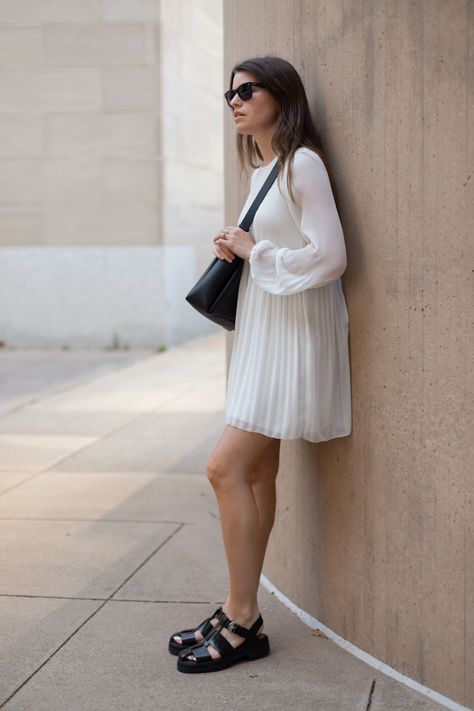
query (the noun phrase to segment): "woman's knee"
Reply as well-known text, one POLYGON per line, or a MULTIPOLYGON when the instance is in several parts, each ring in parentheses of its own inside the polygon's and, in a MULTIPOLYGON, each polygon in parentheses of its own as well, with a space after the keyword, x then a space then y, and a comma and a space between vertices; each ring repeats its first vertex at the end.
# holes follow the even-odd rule
POLYGON ((223 483, 226 477, 226 470, 228 471, 221 457, 215 454, 211 454, 208 460, 207 465, 207 476, 212 485, 215 486, 219 485, 223 483))
POLYGON ((268 437, 257 433, 249 433, 227 425, 222 436, 211 453, 207 465, 207 476, 214 486, 226 484, 234 485, 243 481, 249 484, 252 477, 252 470, 267 448, 269 450, 265 459, 267 463, 272 460, 277 462, 279 454, 279 440, 274 440, 268 445, 268 437))
POLYGON ((220 468, 220 466, 218 458, 211 454, 208 460, 207 465, 207 476, 210 481, 214 480, 218 475, 220 468))
POLYGON ((207 465, 207 477, 214 488, 218 487, 233 486, 241 480, 246 478, 246 473, 240 469, 236 462, 232 462, 218 454, 213 453, 209 458, 207 465))

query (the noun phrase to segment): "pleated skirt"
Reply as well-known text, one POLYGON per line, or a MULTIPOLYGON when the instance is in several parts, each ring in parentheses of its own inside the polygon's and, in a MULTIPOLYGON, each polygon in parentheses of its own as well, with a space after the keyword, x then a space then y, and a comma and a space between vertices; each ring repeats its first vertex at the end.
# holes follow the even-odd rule
POLYGON ((274 295, 257 286, 250 275, 248 260, 244 262, 239 289, 235 327, 225 400, 225 422, 239 428, 282 439, 305 439, 311 442, 318 442, 349 435, 351 431, 351 398, 349 352, 348 346, 349 318, 340 278, 324 286, 305 290, 291 295, 274 295))

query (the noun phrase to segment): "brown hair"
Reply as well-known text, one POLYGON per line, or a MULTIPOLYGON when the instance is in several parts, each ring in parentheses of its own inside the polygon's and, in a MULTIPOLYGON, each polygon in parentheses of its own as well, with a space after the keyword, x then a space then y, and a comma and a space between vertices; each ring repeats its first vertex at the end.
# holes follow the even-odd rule
MULTIPOLYGON (((287 186, 291 199, 295 201, 291 186, 291 169, 294 153, 298 147, 305 146, 313 150, 320 156, 327 170, 335 201, 337 206, 335 182, 322 149, 319 134, 312 118, 304 86, 300 76, 293 65, 282 57, 265 55, 261 57, 255 57, 236 63, 231 72, 229 89, 231 89, 235 73, 240 70, 250 72, 255 76, 255 80, 261 82, 279 104, 280 109, 271 145, 273 152, 279 156, 282 163, 288 162, 287 186)), ((236 140, 241 172, 249 167, 257 168, 254 159, 263 157, 252 135, 237 134, 236 140)))

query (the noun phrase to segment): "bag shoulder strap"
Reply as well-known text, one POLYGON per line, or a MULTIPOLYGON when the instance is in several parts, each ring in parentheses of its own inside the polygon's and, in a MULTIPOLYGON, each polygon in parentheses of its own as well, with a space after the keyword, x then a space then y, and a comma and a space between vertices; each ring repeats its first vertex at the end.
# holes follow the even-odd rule
POLYGON ((278 159, 267 177, 258 193, 244 217, 238 226, 248 232, 253 220, 254 216, 263 199, 278 175, 281 165, 281 161, 279 157, 278 159))

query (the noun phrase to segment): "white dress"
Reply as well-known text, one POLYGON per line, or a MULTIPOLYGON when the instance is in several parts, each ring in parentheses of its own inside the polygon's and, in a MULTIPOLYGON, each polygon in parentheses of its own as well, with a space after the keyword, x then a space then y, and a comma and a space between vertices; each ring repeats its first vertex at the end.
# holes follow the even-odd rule
MULTIPOLYGON (((348 344, 349 318, 340 277, 346 269, 347 262, 344 235, 324 163, 316 152, 306 147, 299 147, 295 153, 292 169, 294 194, 297 204, 291 203, 286 185, 287 165, 283 167, 257 210, 249 232, 256 242, 250 253, 250 259, 244 261, 238 296, 235 329, 225 400, 225 422, 239 428, 282 439, 303 438, 313 443, 351 434, 351 392, 348 344)), ((241 221, 276 161, 276 157, 268 165, 255 169, 251 175, 250 190, 237 224, 241 221)))

